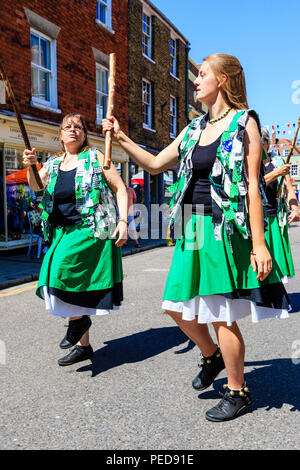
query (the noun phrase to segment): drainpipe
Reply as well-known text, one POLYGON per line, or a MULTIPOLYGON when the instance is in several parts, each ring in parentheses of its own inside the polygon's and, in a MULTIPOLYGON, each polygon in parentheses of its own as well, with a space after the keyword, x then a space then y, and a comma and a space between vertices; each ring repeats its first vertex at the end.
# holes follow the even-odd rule
POLYGON ((186 115, 187 123, 191 122, 190 121, 189 116, 189 53, 191 48, 189 42, 186 46, 186 115))

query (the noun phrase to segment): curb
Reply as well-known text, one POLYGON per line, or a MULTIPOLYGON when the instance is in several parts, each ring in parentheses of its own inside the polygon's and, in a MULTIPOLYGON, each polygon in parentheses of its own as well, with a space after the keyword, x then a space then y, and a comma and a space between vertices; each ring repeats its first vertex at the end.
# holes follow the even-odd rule
MULTIPOLYGON (((0 291, 14 286, 30 282, 35 281, 39 279, 39 274, 32 274, 28 275, 18 279, 14 279, 6 281, 0 283, 0 291)), ((166 244, 162 242, 157 244, 144 247, 137 248, 133 248, 129 250, 124 253, 122 253, 122 258, 131 255, 157 248, 161 247, 166 246, 166 244)))
POLYGON ((130 255, 136 254, 141 252, 148 251, 148 250, 166 246, 166 244, 162 242, 154 245, 145 246, 147 247, 134 248, 130 250, 129 250, 122 254, 122 258, 123 257, 130 255))
POLYGON ((35 281, 39 279, 39 274, 32 274, 25 277, 17 279, 14 279, 0 283, 0 290, 1 290, 16 286, 21 284, 30 282, 35 281))

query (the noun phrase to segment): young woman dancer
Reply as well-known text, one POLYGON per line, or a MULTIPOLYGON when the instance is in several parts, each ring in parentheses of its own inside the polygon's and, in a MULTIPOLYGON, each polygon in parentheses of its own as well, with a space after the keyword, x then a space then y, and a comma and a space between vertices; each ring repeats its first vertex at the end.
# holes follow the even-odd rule
POLYGON ((251 408, 252 400, 244 379, 244 342, 236 321, 249 314, 254 322, 266 317, 288 317, 288 299, 276 266, 272 266, 272 257, 266 247, 264 233, 263 209, 261 196, 260 173, 262 148, 258 116, 248 109, 244 72, 239 62, 235 57, 225 54, 214 54, 204 59, 195 83, 197 99, 207 105, 209 113, 192 121, 167 148, 155 157, 138 146, 125 135, 114 117, 103 121, 103 131, 113 130, 114 137, 134 161, 152 174, 157 174, 174 166, 179 158, 178 180, 171 206, 171 225, 185 204, 192 204, 193 212, 184 224, 182 237, 177 240, 163 298, 163 308, 184 332, 199 348, 203 356, 201 370, 192 384, 199 390, 206 389, 225 366, 228 380, 222 400, 214 407, 206 412, 206 419, 214 421, 223 421, 235 418, 251 408), (213 324, 220 347, 215 344, 208 330, 208 323, 213 324), (199 214, 196 208, 200 205, 204 206, 204 214, 199 214))

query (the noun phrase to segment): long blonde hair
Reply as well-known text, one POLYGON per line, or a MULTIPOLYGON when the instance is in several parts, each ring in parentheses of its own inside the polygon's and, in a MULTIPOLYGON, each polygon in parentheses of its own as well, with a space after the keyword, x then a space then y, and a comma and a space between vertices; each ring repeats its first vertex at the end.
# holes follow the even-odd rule
POLYGON ((223 96, 228 106, 238 109, 247 109, 249 108, 247 100, 246 91, 245 75, 242 67, 237 58, 231 55, 216 53, 205 58, 204 61, 208 62, 217 79, 221 81, 224 75, 228 78, 222 88, 223 96))

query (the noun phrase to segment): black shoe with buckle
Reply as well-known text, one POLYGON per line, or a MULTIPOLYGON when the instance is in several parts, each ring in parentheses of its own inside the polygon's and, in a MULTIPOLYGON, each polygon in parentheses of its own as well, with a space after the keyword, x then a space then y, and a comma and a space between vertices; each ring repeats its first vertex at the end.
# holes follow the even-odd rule
POLYGON ((93 358, 93 350, 91 346, 90 345, 86 346, 82 346, 76 345, 70 352, 69 354, 58 360, 58 364, 61 366, 66 366, 70 365, 93 358))
POLYGON ((83 335, 91 326, 92 322, 89 316, 83 316, 82 318, 75 320, 69 320, 69 324, 67 332, 64 338, 60 343, 60 348, 65 349, 69 348, 77 344, 83 335))
POLYGON ((197 376, 194 379, 192 383, 193 388, 199 391, 201 391, 209 387, 213 382, 217 376, 225 367, 221 352, 218 347, 216 351, 212 356, 207 357, 203 356, 200 364, 201 370, 197 376))
POLYGON ((220 393, 222 400, 214 407, 207 411, 205 416, 207 420, 211 421, 218 422, 228 421, 236 418, 244 414, 251 409, 252 405, 252 401, 250 393, 248 388, 244 386, 239 390, 231 390, 227 385, 222 386, 226 389, 224 395, 220 393))

